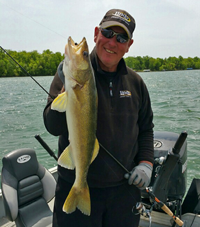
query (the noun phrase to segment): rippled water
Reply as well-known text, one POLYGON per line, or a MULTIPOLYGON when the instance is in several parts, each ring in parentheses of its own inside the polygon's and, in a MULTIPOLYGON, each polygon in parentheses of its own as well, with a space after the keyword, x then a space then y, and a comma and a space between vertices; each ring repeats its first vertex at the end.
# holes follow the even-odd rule
MULTIPOLYGON (((152 103, 152 107, 154 112, 154 122, 156 131, 169 131, 179 133, 186 130, 188 133, 188 186, 193 177, 200 178, 200 140, 199 136, 200 132, 200 94, 199 90, 200 84, 200 70, 191 70, 189 71, 163 72, 157 72, 139 73, 144 80, 149 90, 152 103)), ((55 160, 47 154, 47 152, 41 146, 34 137, 36 134, 40 134, 45 141, 54 152, 57 153, 57 142, 58 138, 49 134, 44 127, 42 115, 43 109, 46 103, 47 94, 29 77, 21 78, 0 78, 0 153, 0 169, 2 165, 1 160, 6 153, 19 148, 32 148, 36 151, 39 161, 47 168, 57 165, 55 160)), ((53 77, 34 77, 47 91, 53 78, 53 77)))

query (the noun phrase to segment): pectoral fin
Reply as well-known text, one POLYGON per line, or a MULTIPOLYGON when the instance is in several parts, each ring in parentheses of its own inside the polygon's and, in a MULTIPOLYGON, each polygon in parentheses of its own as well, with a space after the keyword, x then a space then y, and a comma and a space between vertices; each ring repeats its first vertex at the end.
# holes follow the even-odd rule
POLYGON ((97 139, 96 138, 93 152, 92 160, 91 158, 91 164, 97 156, 99 151, 99 144, 97 139))
POLYGON ((62 152, 62 153, 59 158, 58 160, 58 164, 63 167, 69 169, 74 169, 75 167, 75 166, 72 154, 72 149, 70 145, 62 152))
POLYGON ((64 92, 60 94, 54 99, 54 100, 51 105, 51 109, 56 110, 60 112, 65 112, 67 108, 67 94, 68 93, 64 92))

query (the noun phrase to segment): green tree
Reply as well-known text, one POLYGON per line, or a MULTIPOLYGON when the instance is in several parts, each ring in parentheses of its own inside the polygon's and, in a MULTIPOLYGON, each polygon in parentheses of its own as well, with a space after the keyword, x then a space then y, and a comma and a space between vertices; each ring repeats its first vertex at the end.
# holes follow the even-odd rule
MULTIPOLYGON (((60 62, 64 59, 64 55, 58 52, 54 53, 48 49, 44 50, 42 54, 39 53, 35 50, 30 52, 23 51, 19 52, 10 50, 6 50, 27 72, 33 76, 37 76, 54 75, 60 62)), ((197 57, 191 58, 192 57, 184 58, 181 56, 177 57, 171 57, 163 59, 159 58, 154 58, 147 56, 142 57, 140 56, 134 57, 130 56, 124 59, 127 65, 134 70, 139 71, 146 69, 150 69, 151 71, 174 70, 184 70, 188 68, 200 69, 200 58, 197 57)), ((0 51, 0 77, 17 76, 26 76, 26 73, 10 58, 2 51, 0 51)))
POLYGON ((147 56, 144 56, 143 59, 144 68, 147 69, 151 68, 149 66, 150 62, 149 64, 151 57, 147 56))

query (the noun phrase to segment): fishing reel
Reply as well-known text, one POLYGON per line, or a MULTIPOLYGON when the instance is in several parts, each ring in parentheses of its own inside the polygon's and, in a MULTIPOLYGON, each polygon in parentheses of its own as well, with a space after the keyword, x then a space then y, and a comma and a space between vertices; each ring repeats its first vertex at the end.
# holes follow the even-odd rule
POLYGON ((151 205, 143 203, 144 202, 138 202, 135 207, 133 207, 132 211, 135 215, 139 215, 139 214, 146 218, 149 218, 149 227, 151 227, 152 221, 151 213, 154 207, 156 206, 160 209, 161 209, 167 214, 172 217, 173 221, 179 226, 185 227, 184 226, 184 222, 180 220, 177 216, 175 216, 171 210, 161 201, 153 194, 152 188, 146 188, 146 191, 149 195, 150 200, 152 204, 151 205))
MULTIPOLYGON (((173 212, 177 213, 181 213, 181 202, 186 190, 187 180, 187 142, 185 141, 188 133, 183 132, 179 135, 175 133, 167 132, 154 132, 154 163, 151 181, 148 188, 152 188, 153 193, 170 208, 173 212)), ((146 190, 141 191, 142 198, 142 202, 150 204, 152 203, 146 190)), ((156 204, 153 209, 160 212, 163 212, 156 204)))
POLYGON ((132 211, 134 214, 135 215, 142 215, 144 217, 149 219, 149 227, 151 227, 152 220, 151 215, 152 209, 153 211, 153 206, 149 206, 149 205, 142 202, 138 202, 135 207, 133 207, 132 211))
POLYGON ((152 179, 149 187, 141 191, 142 197, 142 202, 137 203, 133 210, 135 215, 139 214, 146 218, 149 218, 149 227, 151 226, 152 221, 151 212, 154 211, 167 213, 171 217, 175 223, 171 226, 177 224, 182 227, 184 224, 180 219, 173 214, 174 213, 181 216, 181 204, 182 198, 185 192, 186 184, 186 169, 185 164, 187 160, 186 143, 185 141, 187 136, 187 132, 183 132, 179 135, 165 132, 164 133, 154 134, 154 167, 152 175, 152 179), (177 185, 177 179, 179 179, 179 183, 177 185))

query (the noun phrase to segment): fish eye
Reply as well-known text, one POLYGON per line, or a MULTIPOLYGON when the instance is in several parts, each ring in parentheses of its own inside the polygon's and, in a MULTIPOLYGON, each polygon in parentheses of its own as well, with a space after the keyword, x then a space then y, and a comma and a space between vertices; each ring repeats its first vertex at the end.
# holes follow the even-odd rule
POLYGON ((88 57, 88 53, 89 52, 85 51, 83 52, 83 56, 88 57))

